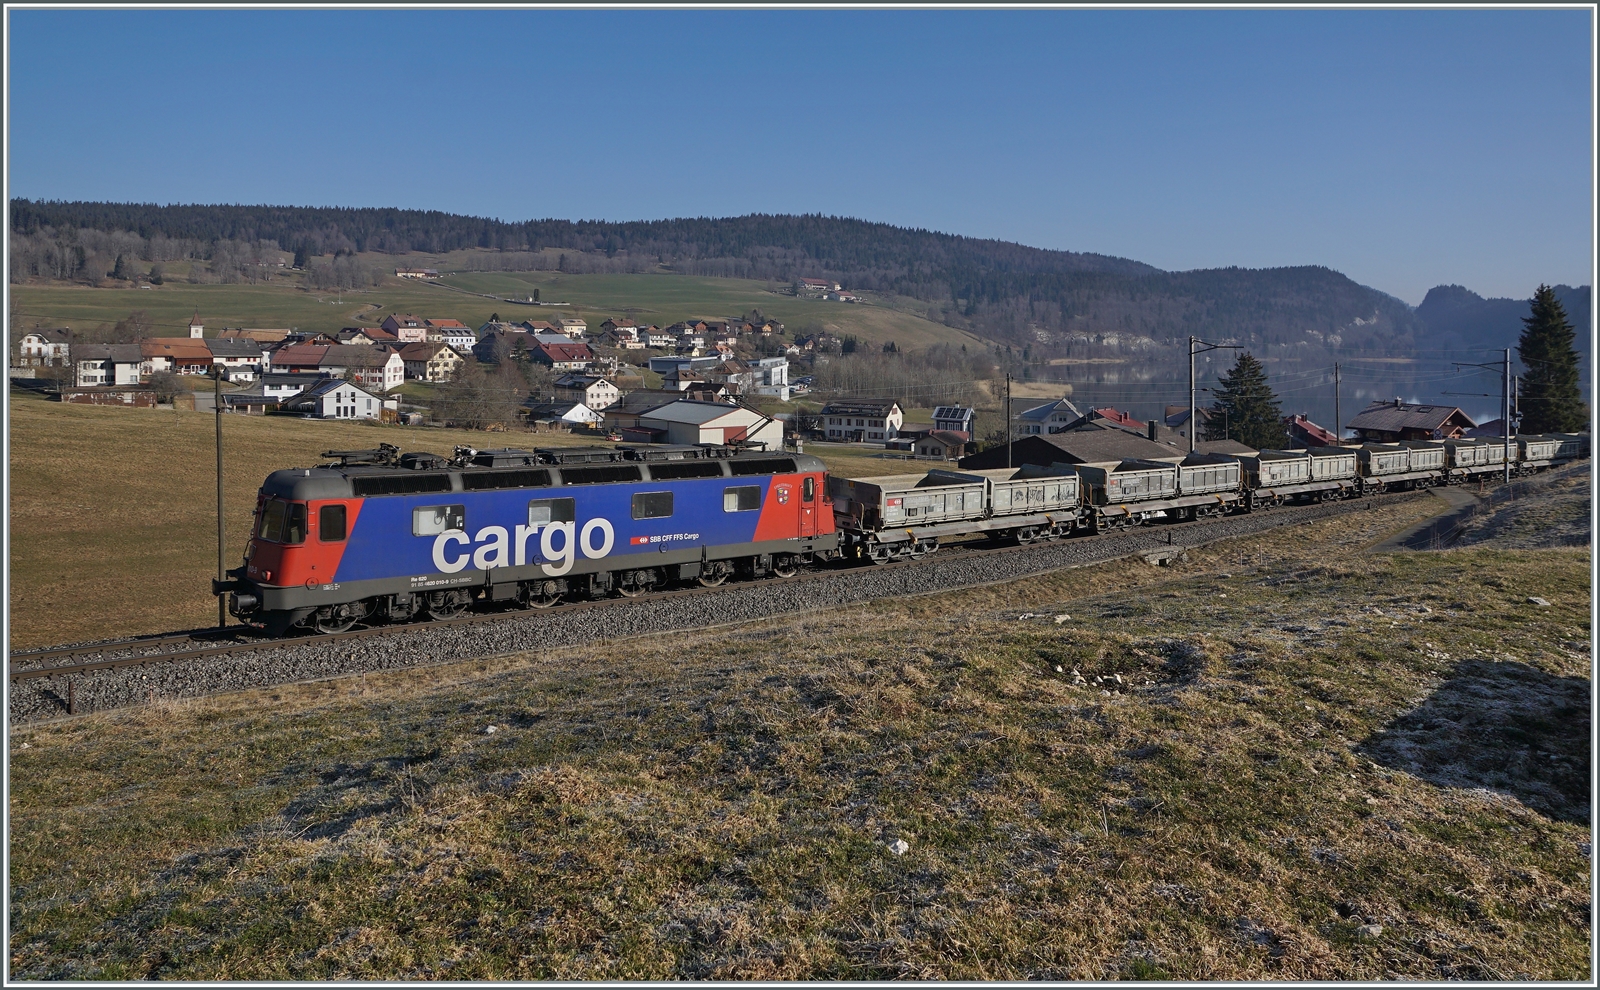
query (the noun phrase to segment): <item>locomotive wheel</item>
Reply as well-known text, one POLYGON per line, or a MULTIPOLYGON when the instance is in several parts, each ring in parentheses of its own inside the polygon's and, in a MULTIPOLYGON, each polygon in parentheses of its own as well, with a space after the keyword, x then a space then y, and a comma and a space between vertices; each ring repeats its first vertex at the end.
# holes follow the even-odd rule
POLYGON ((730 563, 725 561, 712 561, 704 565, 698 578, 699 583, 706 587, 717 587, 724 584, 732 572, 732 567, 730 563))
POLYGON ((520 597, 522 603, 525 607, 540 608, 549 608, 559 603, 562 597, 562 593, 554 581, 536 582, 524 583, 520 597))
POLYGON ((470 599, 456 592, 433 592, 428 596, 426 611, 430 618, 439 620, 455 618, 465 611, 469 603, 470 599))
POLYGON ((364 614, 353 605, 340 605, 318 610, 315 616, 314 625, 317 632, 325 634, 333 634, 345 632, 351 629, 364 614))
POLYGON ((651 590, 655 582, 654 575, 648 570, 643 569, 624 572, 616 585, 618 593, 625 597, 637 597, 651 590))
POLYGON ((786 554, 773 557, 773 574, 780 578, 787 578, 794 577, 798 572, 799 568, 798 561, 795 555, 786 554))

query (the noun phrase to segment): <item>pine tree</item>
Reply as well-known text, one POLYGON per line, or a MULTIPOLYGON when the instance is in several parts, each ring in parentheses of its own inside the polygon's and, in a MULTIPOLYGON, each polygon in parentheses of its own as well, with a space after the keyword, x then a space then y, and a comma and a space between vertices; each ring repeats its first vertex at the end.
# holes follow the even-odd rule
POLYGON ((1233 368, 1219 379, 1220 388, 1215 391, 1216 400, 1209 409, 1209 422, 1206 427, 1206 440, 1232 439, 1255 449, 1281 449, 1287 445, 1288 439, 1278 401, 1267 382, 1267 377, 1263 364, 1246 351, 1241 355, 1233 368))
POLYGON ((1525 328, 1518 342, 1518 356, 1525 370, 1522 378, 1519 433, 1582 432, 1588 426, 1588 406, 1580 397, 1578 359, 1574 347, 1575 330, 1550 286, 1540 284, 1531 302, 1531 315, 1522 320, 1525 328))

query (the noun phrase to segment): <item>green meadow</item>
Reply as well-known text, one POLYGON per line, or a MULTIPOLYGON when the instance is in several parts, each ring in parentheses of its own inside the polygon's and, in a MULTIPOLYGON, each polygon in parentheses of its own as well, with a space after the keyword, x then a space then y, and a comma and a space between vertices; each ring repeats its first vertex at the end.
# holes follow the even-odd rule
MULTIPOLYGON (((226 326, 332 331, 349 326, 378 324, 390 313, 410 313, 433 318, 452 318, 477 328, 495 314, 510 321, 578 316, 595 328, 608 317, 625 315, 664 326, 688 318, 709 319, 739 316, 753 309, 784 322, 790 331, 819 328, 874 344, 893 341, 903 349, 915 350, 942 343, 975 345, 981 339, 905 311, 909 301, 892 298, 848 304, 768 292, 766 282, 669 274, 569 275, 558 272, 497 273, 461 271, 429 284, 387 277, 380 286, 357 290, 317 290, 306 288, 299 273, 287 272, 261 284, 191 284, 173 279, 160 286, 107 288, 56 283, 12 286, 18 325, 93 327, 112 324, 141 309, 160 335, 183 336, 192 315, 198 312, 209 333, 226 326), (507 298, 527 298, 537 287, 543 301, 572 303, 568 306, 538 306, 506 302, 507 298)), ((407 257, 362 256, 370 265, 426 264, 407 257)))

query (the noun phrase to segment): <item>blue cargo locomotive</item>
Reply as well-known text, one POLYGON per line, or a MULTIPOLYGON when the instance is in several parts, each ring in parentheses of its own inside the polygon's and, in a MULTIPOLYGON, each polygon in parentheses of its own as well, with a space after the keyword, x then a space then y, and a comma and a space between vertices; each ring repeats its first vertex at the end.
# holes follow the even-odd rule
POLYGON ((386 448, 328 453, 335 461, 317 468, 276 471, 262 485, 245 563, 215 588, 229 595, 232 615, 277 635, 299 626, 333 633, 363 622, 452 617, 479 599, 543 608, 571 596, 634 595, 674 581, 693 580, 713 586, 733 576, 793 575, 801 564, 838 548, 822 462, 814 457, 740 452, 725 448, 675 447, 479 451, 461 447, 453 459, 386 448))

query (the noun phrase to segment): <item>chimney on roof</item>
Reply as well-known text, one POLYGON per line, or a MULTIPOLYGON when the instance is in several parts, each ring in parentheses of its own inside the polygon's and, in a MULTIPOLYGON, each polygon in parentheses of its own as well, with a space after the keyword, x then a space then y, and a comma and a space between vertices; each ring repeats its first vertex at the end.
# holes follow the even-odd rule
POLYGON ((1398 409, 1403 407, 1403 402, 1401 397, 1396 396, 1394 400, 1395 407, 1398 409))
POLYGON ((1148 422, 1147 427, 1148 439, 1154 442, 1157 438, 1156 435, 1157 429, 1156 420, 1153 418, 1148 422))

